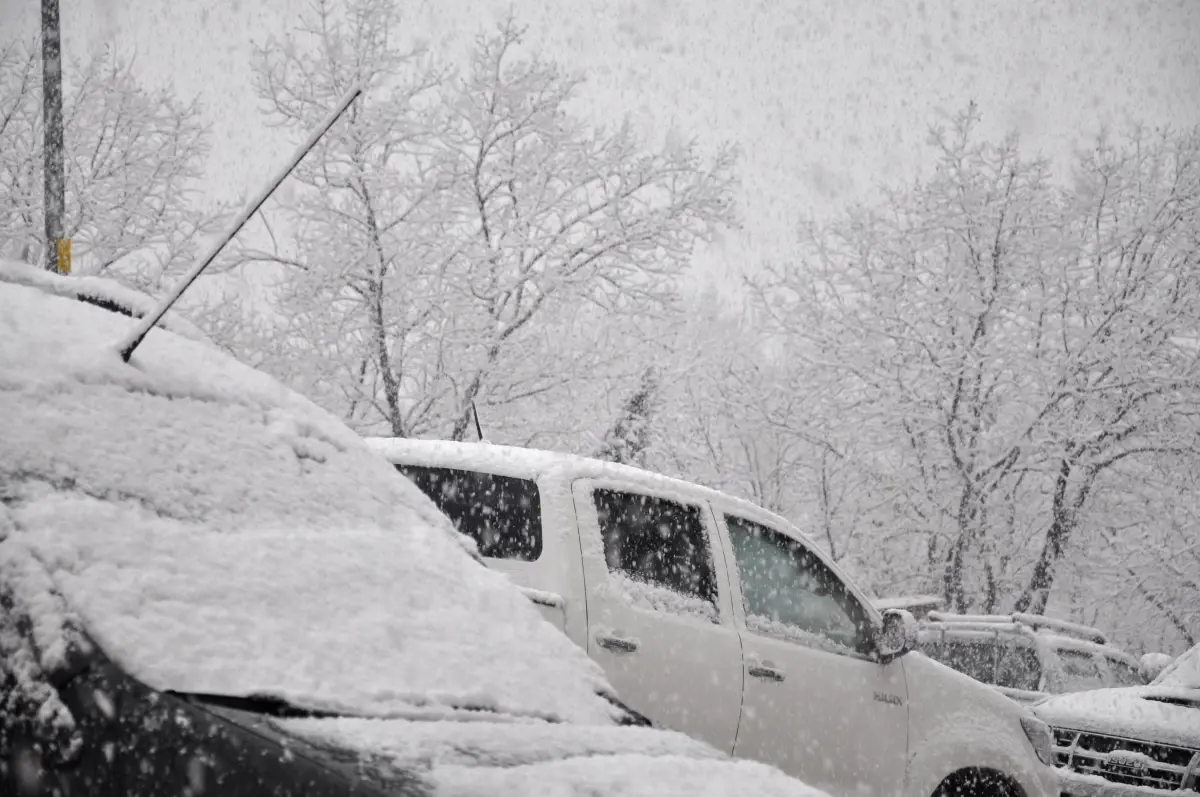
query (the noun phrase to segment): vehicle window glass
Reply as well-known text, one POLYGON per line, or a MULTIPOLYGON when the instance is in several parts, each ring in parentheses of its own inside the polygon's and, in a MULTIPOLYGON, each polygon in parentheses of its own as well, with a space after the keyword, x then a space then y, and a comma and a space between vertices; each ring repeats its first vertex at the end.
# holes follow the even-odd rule
POLYGON ((645 608, 698 617, 717 622, 716 585, 711 554, 700 508, 659 497, 606 489, 596 489, 593 494, 608 567, 630 601, 645 608))
POLYGON ((942 643, 938 658, 940 662, 983 683, 994 684, 996 680, 995 673, 996 646, 993 639, 987 638, 975 639, 946 637, 942 643))
POLYGON ((537 484, 531 480, 465 470, 407 465, 396 465, 397 469, 417 485, 449 518, 459 531, 475 540, 483 557, 535 562, 542 552, 540 496, 537 484))
POLYGON ((755 631, 785 638, 808 645, 841 653, 851 652, 868 653, 870 649, 870 621, 864 609, 835 574, 799 542, 759 524, 733 515, 725 515, 740 580, 748 627, 755 631))
POLYGON ((1091 653, 1059 648, 1056 652, 1061 663, 1064 679, 1064 688, 1068 691, 1080 691, 1105 687, 1103 674, 1095 657, 1091 653))
POLYGON ((1119 687, 1141 685, 1146 684, 1137 668, 1122 660, 1109 656, 1105 656, 1106 660, 1111 671, 1112 671, 1114 683, 1111 685, 1119 687))
POLYGON ((998 647, 995 681, 995 685, 1008 688, 1030 691, 1037 691, 1040 685, 1041 667, 1037 651, 1031 644, 1015 641, 1008 641, 998 647))

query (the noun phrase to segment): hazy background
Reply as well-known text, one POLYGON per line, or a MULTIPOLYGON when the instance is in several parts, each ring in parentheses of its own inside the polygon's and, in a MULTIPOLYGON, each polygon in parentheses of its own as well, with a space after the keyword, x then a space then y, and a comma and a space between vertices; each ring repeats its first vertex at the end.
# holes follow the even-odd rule
MULTIPOLYGON (((465 42, 510 7, 530 29, 529 43, 588 76, 583 103, 595 118, 617 121, 627 112, 647 135, 661 136, 671 125, 707 140, 731 139, 743 148, 743 232, 698 255, 697 264, 709 275, 732 275, 767 258, 785 258, 800 214, 824 215, 849 201, 867 198, 876 184, 911 179, 925 163, 929 124, 977 99, 988 135, 1019 130, 1027 153, 1038 151, 1058 160, 1106 124, 1192 125, 1200 122, 1200 0, 1056 0, 878 2, 874 0, 756 0, 572 0, 415 0, 408 6, 412 32, 450 59, 462 58, 465 42)), ((137 53, 139 71, 148 82, 171 82, 184 98, 199 96, 214 130, 208 180, 213 194, 230 199, 255 190, 293 143, 267 126, 250 86, 251 43, 288 31, 307 4, 301 0, 61 0, 62 28, 68 58, 111 45, 137 53)), ((0 29, 37 31, 39 4, 34 0, 0 0, 0 29)))

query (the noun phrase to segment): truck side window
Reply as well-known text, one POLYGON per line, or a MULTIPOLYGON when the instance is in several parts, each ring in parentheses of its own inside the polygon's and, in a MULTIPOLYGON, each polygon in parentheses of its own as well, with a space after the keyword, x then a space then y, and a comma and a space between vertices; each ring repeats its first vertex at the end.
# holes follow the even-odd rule
POLYGON ((1106 656, 1106 660, 1113 675, 1114 683, 1111 685, 1119 687, 1141 685, 1146 684, 1136 667, 1122 660, 1110 656, 1106 656))
POLYGON ((1037 651, 1030 642, 1019 640, 1009 640, 997 643, 997 660, 995 684, 1002 687, 1031 691, 1038 690, 1041 678, 1041 666, 1037 651))
POLYGON ((483 557, 536 562, 542 552, 542 531, 540 511, 540 494, 536 483, 530 480, 479 472, 446 468, 406 465, 396 465, 396 469, 416 484, 448 517, 460 532, 474 539, 483 557))
POLYGON ((842 653, 856 652, 866 654, 870 651, 870 621, 865 611, 840 580, 822 561, 800 543, 757 523, 732 515, 725 515, 738 571, 749 629, 821 649, 842 653))
POLYGON ((1061 663, 1065 689, 1069 691, 1082 691, 1092 689, 1102 688, 1107 685, 1104 681, 1104 676, 1095 657, 1092 653, 1056 647, 1055 652, 1061 663))
MULTIPOLYGON (((715 621, 716 585, 711 556, 700 508, 658 497, 597 488, 593 493, 608 569, 638 582, 669 591, 705 603, 705 616, 715 621)), ((684 605, 661 607, 690 613, 684 605)))
POLYGON ((983 683, 996 685, 996 666, 997 646, 994 636, 965 636, 948 634, 943 641, 937 656, 930 655, 938 661, 983 683))

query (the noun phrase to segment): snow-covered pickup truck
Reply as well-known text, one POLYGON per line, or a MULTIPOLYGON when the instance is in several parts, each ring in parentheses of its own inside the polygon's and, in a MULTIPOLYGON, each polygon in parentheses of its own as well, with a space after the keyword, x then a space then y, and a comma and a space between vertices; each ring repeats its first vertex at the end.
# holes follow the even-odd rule
POLYGON ((429 499, 368 450, 355 433, 304 398, 220 352, 195 329, 169 314, 125 363, 118 346, 152 301, 104 280, 59 276, 0 260, 0 797, 265 797, 481 797, 568 796, 821 797, 813 789, 767 765, 736 760, 682 734, 657 729, 622 705, 598 666, 552 627, 506 578, 479 563, 477 553, 429 499))
POLYGON ((703 740, 733 755, 769 763, 833 794, 917 797, 968 794, 980 797, 1058 795, 1049 752, 1049 730, 1025 708, 965 676, 914 652, 916 622, 906 611, 877 612, 867 597, 792 525, 757 506, 702 487, 633 468, 555 453, 474 443, 373 439, 367 442, 428 494, 463 532, 475 540, 487 562, 522 586, 548 619, 594 658, 630 707, 665 726, 703 740))
POLYGON ((1056 762, 1061 769, 1064 796, 1071 797, 1185 797, 1200 794, 1200 645, 1196 645, 1167 667, 1149 685, 1095 690, 1051 697, 1035 705, 1034 711, 1053 727, 1056 762))

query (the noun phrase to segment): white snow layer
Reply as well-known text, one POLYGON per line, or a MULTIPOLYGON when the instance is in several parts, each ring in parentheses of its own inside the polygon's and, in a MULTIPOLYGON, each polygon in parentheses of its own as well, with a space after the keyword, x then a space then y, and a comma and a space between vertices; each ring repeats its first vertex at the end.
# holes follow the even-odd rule
MULTIPOLYGON (((89 276, 68 276, 55 273, 22 262, 0 259, 0 281, 37 288, 44 292, 75 299, 82 297, 112 304, 138 318, 149 313, 159 304, 154 298, 109 279, 89 276)), ((157 324, 161 327, 193 340, 209 342, 208 336, 193 324, 173 311, 169 311, 157 324)))
POLYGON ((409 464, 478 471, 535 480, 548 473, 565 470, 575 477, 609 480, 635 486, 648 492, 696 494, 719 500, 732 511, 745 511, 752 516, 768 516, 777 527, 787 529, 801 538, 808 536, 783 519, 748 501, 693 483, 634 467, 560 452, 475 442, 461 442, 433 440, 380 438, 366 438, 366 444, 394 464, 409 464))
POLYGON ((686 595, 663 586, 652 584, 617 571, 609 571, 609 578, 619 593, 630 603, 645 609, 664 612, 706 620, 713 623, 719 623, 719 616, 715 605, 710 602, 694 596, 686 595))
POLYGON ((1100 689, 1058 695, 1034 706, 1035 713, 1052 726, 1193 748, 1200 746, 1200 694, 1195 690, 1166 686, 1152 685, 1132 687, 1100 689))
POLYGON ((377 753, 397 767, 427 772, 436 786, 439 797, 509 796, 586 797, 617 795, 667 797, 674 795, 720 794, 724 797, 822 797, 822 793, 767 766, 747 761, 733 761, 704 744, 677 733, 641 728, 585 728, 535 723, 497 725, 490 723, 401 723, 377 720, 341 719, 275 720, 284 730, 324 743, 377 753))
POLYGON ((624 797, 691 797, 702 793, 729 797, 819 797, 823 793, 770 767, 748 760, 725 761, 692 759, 676 756, 656 757, 634 754, 578 757, 542 764, 499 769, 452 766, 433 772, 440 797, 595 797, 601 795, 620 795, 624 797))
POLYGON ((606 688, 600 668, 540 616, 536 608, 502 575, 471 561, 467 543, 421 492, 370 451, 352 431, 309 401, 207 345, 154 329, 126 365, 114 348, 133 323, 127 316, 0 281, 0 495, 8 517, 0 521, 0 580, 20 609, 33 614, 40 665, 53 667, 69 625, 69 603, 108 653, 132 674, 159 688, 244 694, 261 690, 297 701, 371 715, 421 703, 479 707, 586 723, 610 723, 614 709, 594 691, 606 688), (68 604, 49 591, 51 580, 68 604))

